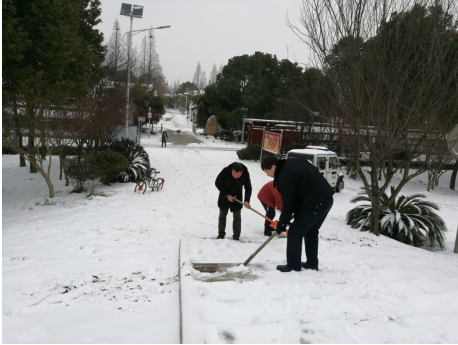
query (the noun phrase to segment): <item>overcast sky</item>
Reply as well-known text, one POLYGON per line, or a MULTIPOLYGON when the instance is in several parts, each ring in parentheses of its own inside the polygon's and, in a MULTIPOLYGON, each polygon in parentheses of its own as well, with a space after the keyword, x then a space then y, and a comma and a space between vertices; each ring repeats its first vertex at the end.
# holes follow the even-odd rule
MULTIPOLYGON (((155 30, 156 48, 165 76, 170 85, 178 79, 183 82, 192 80, 198 61, 207 75, 208 80, 213 65, 225 65, 230 58, 259 51, 275 55, 280 59, 289 58, 291 61, 308 64, 309 50, 285 24, 287 12, 290 19, 297 24, 300 13, 301 0, 137 0, 133 3, 125 0, 124 2, 144 6, 143 18, 139 19, 135 18, 133 22, 133 30, 145 29, 151 27, 171 25, 171 29, 155 30)), ((128 17, 119 15, 123 0, 101 0, 102 6, 101 23, 97 28, 103 32, 107 42, 113 30, 114 20, 118 18, 123 33, 129 30, 130 21, 128 17)), ((134 36, 134 43, 139 45, 145 34, 141 33, 134 36)))

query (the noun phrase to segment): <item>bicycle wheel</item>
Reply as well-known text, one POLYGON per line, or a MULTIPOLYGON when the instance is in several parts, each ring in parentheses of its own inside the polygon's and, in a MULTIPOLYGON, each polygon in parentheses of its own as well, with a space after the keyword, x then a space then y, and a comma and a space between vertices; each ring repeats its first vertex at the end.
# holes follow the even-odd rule
POLYGON ((156 183, 158 183, 160 189, 163 189, 163 187, 165 180, 162 178, 158 178, 156 181, 156 183))
POLYGON ((146 183, 146 182, 142 180, 142 181, 137 182, 135 187, 134 192, 136 192, 144 194, 147 188, 146 183))

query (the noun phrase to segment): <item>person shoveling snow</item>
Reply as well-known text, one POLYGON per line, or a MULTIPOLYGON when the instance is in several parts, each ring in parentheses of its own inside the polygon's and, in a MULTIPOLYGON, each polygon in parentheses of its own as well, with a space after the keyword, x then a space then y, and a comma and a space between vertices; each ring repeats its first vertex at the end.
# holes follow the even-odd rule
POLYGON ((261 164, 261 168, 269 177, 274 178, 274 187, 277 187, 282 197, 283 209, 276 227, 276 233, 286 232, 286 227, 294 213, 295 219, 287 235, 287 264, 277 266, 277 270, 282 272, 301 271, 301 268, 318 270, 318 236, 319 230, 332 206, 334 190, 315 166, 305 160, 279 160, 274 157, 266 157, 261 164), (303 237, 305 241, 305 251, 307 258, 307 262, 301 264, 301 250, 303 237))
POLYGON ((250 201, 252 190, 250 177, 247 167, 240 163, 234 162, 222 170, 216 179, 215 184, 219 191, 218 206, 220 210, 219 216, 218 233, 217 239, 224 239, 225 236, 226 222, 227 215, 229 210, 233 213, 233 240, 240 240, 241 230, 241 210, 244 206, 249 209, 251 208, 250 201), (245 202, 241 205, 235 202, 235 198, 242 200, 243 188, 245 189, 245 202))

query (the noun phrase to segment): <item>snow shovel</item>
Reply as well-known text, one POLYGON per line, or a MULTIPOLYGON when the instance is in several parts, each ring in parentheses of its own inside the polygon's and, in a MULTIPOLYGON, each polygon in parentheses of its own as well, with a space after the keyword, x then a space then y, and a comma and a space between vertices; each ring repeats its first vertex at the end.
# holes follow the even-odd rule
MULTIPOLYGON (((201 272, 206 273, 224 272, 229 268, 238 266, 241 264, 231 263, 206 263, 208 264, 202 263, 194 263, 192 267, 201 272)), ((242 265, 247 266, 257 255, 277 234, 274 230, 272 235, 248 258, 242 265)), ((259 212, 252 208, 250 209, 259 215, 272 224, 276 226, 277 222, 270 219, 259 212)), ((236 203, 237 202, 243 205, 243 202, 235 198, 236 203)))

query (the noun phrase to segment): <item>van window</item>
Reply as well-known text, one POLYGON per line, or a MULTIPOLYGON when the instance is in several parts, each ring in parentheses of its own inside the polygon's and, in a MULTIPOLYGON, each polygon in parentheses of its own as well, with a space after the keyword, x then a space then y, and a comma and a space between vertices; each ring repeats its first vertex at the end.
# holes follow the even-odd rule
POLYGON ((338 169, 338 162, 336 157, 330 157, 329 162, 329 169, 338 169))
POLYGON ((317 160, 317 166, 319 169, 320 170, 325 170, 326 168, 326 158, 324 157, 318 157, 317 160))
POLYGON ((313 164, 313 157, 315 156, 308 154, 303 154, 291 152, 288 155, 288 159, 301 159, 305 160, 306 159, 313 164))

